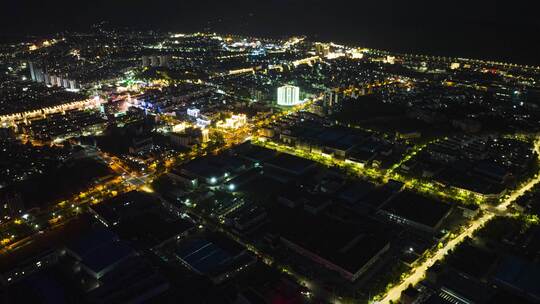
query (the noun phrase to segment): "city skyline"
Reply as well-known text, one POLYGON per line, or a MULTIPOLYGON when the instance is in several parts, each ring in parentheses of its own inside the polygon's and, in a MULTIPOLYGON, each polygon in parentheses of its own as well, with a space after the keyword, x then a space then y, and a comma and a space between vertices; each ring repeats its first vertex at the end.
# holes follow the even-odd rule
POLYGON ((0 41, 0 303, 107 304, 134 303, 247 304, 532 304, 540 302, 540 77, 540 68, 528 35, 539 24, 532 11, 525 12, 519 2, 500 6, 459 0, 447 6, 425 3, 301 0, 244 1, 121 1, 34 3, 26 0, 7 2, 12 15, 0 19, 5 26, 0 41))
POLYGON ((105 1, 96 1, 75 4, 63 0, 52 6, 30 0, 18 1, 8 1, 0 21, 5 35, 34 34, 51 34, 65 30, 88 30, 92 24, 106 21, 115 26, 126 26, 149 30, 156 29, 175 31, 202 31, 206 30, 228 33, 275 37, 297 35, 307 35, 316 40, 333 41, 393 51, 481 59, 490 59, 523 64, 540 64, 536 55, 540 49, 540 45, 532 38, 540 29, 540 22, 535 16, 530 3, 521 0, 510 3, 482 1, 473 2, 461 0, 446 6, 424 1, 386 1, 382 3, 340 0, 330 3, 320 0, 264 1, 256 2, 244 0, 235 0, 227 3, 211 1, 175 1, 161 0, 151 3, 155 10, 151 15, 145 8, 150 5, 143 1, 119 1, 112 3, 105 1))

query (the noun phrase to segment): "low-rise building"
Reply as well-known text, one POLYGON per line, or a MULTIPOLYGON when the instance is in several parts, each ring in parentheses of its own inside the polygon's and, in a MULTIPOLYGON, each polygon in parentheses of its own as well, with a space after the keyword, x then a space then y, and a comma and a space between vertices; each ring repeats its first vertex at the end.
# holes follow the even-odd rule
POLYGON ((408 191, 404 191, 387 202, 378 212, 380 214, 392 221, 404 225, 408 225, 427 232, 436 233, 444 220, 450 213, 452 209, 452 206, 444 202, 436 201, 408 191))

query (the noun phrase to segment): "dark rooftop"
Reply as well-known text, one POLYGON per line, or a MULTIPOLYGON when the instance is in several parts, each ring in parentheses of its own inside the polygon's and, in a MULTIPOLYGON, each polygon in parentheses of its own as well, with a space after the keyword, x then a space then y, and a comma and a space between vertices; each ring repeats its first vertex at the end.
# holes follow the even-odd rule
POLYGON ((522 292, 531 296, 537 300, 540 300, 540 284, 538 284, 538 279, 540 276, 540 265, 530 263, 515 257, 507 257, 502 261, 497 270, 495 277, 495 281, 511 288, 522 292))
POLYGON ((239 148, 241 156, 254 162, 259 162, 261 163, 275 156, 276 152, 272 150, 262 147, 261 147, 246 143, 240 147, 239 148))
POLYGON ((135 191, 132 191, 118 196, 98 205, 92 206, 93 210, 102 217, 110 224, 113 224, 125 219, 145 213, 152 209, 156 208, 160 206, 157 202, 157 199, 149 194, 135 191))
POLYGON ((299 175, 305 173, 316 164, 315 162, 302 158, 288 154, 281 153, 277 155, 277 156, 266 161, 266 164, 275 168, 281 169, 281 170, 299 175))
POLYGON ((101 226, 100 228, 94 229, 81 236, 81 237, 70 243, 66 245, 67 249, 78 256, 80 258, 84 257, 96 248, 108 243, 118 240, 118 237, 110 230, 101 226))
POLYGON ((382 209, 390 213, 407 219, 430 227, 434 227, 445 217, 452 207, 448 204, 443 202, 437 201, 431 199, 409 191, 403 191, 383 206, 382 209))
POLYGON ((132 242, 130 243, 137 248, 145 249, 154 247, 164 242, 193 228, 195 224, 183 219, 179 219, 171 221, 168 221, 156 213, 145 213, 121 222, 116 228, 116 230, 122 239, 132 242))
POLYGON ((273 221, 274 229, 285 239, 329 261, 354 274, 389 243, 390 239, 388 234, 383 231, 379 223, 366 218, 363 222, 361 226, 350 225, 322 216, 312 216, 304 212, 295 212, 290 210, 285 210, 280 207, 281 211, 277 213, 273 212, 273 221))
POLYGON ((176 250, 176 255, 197 271, 203 274, 208 274, 219 268, 223 265, 229 263, 234 256, 212 242, 205 239, 192 239, 181 244, 181 247, 176 250))
POLYGON ((102 271, 108 267, 117 263, 134 254, 134 250, 124 242, 110 242, 96 248, 89 253, 83 257, 82 263, 94 272, 97 273, 102 271))

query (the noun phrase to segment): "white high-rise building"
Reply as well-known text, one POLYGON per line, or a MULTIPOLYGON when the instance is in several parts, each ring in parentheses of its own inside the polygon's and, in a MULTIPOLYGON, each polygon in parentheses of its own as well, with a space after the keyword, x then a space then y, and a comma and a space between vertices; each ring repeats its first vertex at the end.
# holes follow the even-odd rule
POLYGON ((277 101, 278 105, 285 106, 293 106, 301 103, 300 98, 300 88, 295 86, 287 85, 283 86, 278 88, 278 99, 277 101))
POLYGON ((63 84, 62 77, 60 76, 56 76, 56 86, 61 87, 63 84))
POLYGON ((150 64, 152 67, 156 67, 160 65, 159 57, 157 56, 151 56, 150 59, 150 64))
POLYGON ((172 56, 170 55, 161 55, 159 56, 160 66, 165 67, 169 67, 172 56))
POLYGON ((77 84, 78 83, 74 80, 70 80, 69 83, 69 88, 73 90, 74 90, 78 89, 77 84))
POLYGON ((33 62, 29 62, 28 64, 29 68, 32 81, 36 81, 35 69, 34 64, 33 62))
POLYGON ((150 66, 150 60, 149 56, 143 56, 142 59, 142 66, 145 67, 150 66))
POLYGON ((51 79, 49 74, 45 73, 44 76, 44 83, 47 85, 51 85, 51 79))
POLYGON ((50 75, 50 84, 51 86, 55 86, 56 84, 56 75, 50 75))

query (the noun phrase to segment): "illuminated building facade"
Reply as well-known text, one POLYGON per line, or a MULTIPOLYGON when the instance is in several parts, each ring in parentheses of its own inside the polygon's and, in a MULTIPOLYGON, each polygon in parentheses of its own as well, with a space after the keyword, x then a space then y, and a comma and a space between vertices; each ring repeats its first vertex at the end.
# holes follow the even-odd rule
POLYGON ((315 46, 316 52, 318 56, 323 57, 327 57, 330 52, 330 46, 327 44, 320 43, 316 43, 315 46))
POLYGON ((204 118, 199 117, 196 121, 196 125, 202 128, 209 126, 211 124, 211 120, 206 118, 204 118))
POLYGON ((187 110, 187 115, 192 117, 197 118, 199 116, 200 112, 200 110, 195 108, 190 108, 188 109, 187 110))
POLYGON ((300 88, 295 86, 287 85, 278 88, 278 99, 277 101, 278 105, 285 106, 293 106, 297 105, 301 103, 300 98, 300 88))
POLYGON ((171 63, 172 57, 171 55, 154 55, 152 56, 143 56, 142 59, 142 66, 145 67, 159 67, 157 66, 164 67, 169 67, 170 63, 171 63))
POLYGON ((240 114, 236 115, 232 115, 232 117, 228 118, 223 121, 218 122, 216 126, 219 128, 224 129, 237 129, 243 127, 247 122, 247 118, 245 114, 240 114))

